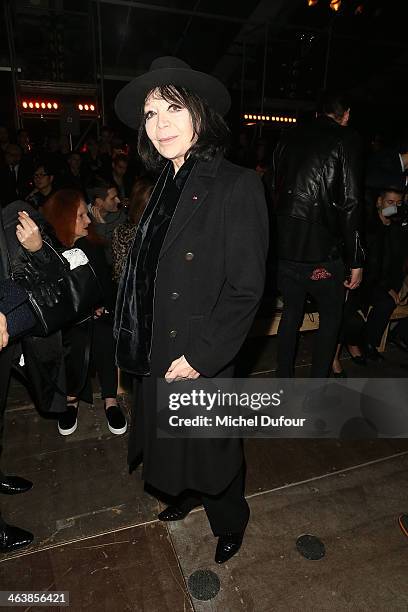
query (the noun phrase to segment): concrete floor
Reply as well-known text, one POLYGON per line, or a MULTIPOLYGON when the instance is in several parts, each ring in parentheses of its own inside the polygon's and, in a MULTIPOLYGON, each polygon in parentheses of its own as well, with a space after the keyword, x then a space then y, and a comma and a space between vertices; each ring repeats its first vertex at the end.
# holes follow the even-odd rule
MULTIPOLYGON (((3 470, 33 479, 34 488, 24 495, 0 498, 4 519, 34 532, 36 538, 30 548, 0 558, 0 590, 70 591, 70 610, 168 612, 194 610, 198 612, 281 611, 408 610, 408 594, 404 563, 408 555, 408 539, 403 536, 396 523, 399 512, 408 511, 408 440, 247 440, 247 496, 252 514, 241 552, 223 567, 213 563, 215 542, 202 509, 197 509, 182 522, 165 525, 156 519, 160 504, 144 491, 138 472, 129 477, 126 465, 126 436, 112 436, 107 428, 101 402, 96 396, 94 406, 81 405, 77 432, 65 439, 57 433, 55 421, 39 418, 23 388, 14 382, 7 411, 6 449, 2 461, 3 470), (220 579, 220 592, 209 601, 199 601, 188 588, 189 577, 198 570, 212 570, 220 579), (299 534, 314 534, 324 542, 327 555, 319 561, 310 561, 301 556, 295 546, 299 534)), ((241 373, 272 377, 275 364, 275 338, 249 340, 241 357, 241 373)), ((389 346, 383 363, 362 368, 344 360, 348 376, 387 377, 407 376, 400 363, 408 363, 408 357, 389 346)), ((303 334, 299 349, 298 376, 306 376, 313 333, 303 334)))

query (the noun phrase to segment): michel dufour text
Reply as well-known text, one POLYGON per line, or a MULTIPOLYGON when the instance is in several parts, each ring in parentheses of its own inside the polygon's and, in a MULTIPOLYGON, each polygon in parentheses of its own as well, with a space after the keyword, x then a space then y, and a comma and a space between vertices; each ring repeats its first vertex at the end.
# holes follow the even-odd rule
POLYGON ((247 408, 254 411, 281 406, 281 392, 271 393, 231 393, 218 391, 213 393, 209 393, 202 390, 193 390, 188 393, 174 393, 169 395, 169 409, 176 412, 181 408, 200 407, 206 411, 220 410, 221 414, 216 414, 215 417, 200 414, 195 416, 183 417, 176 414, 170 416, 169 423, 171 427, 199 427, 242 428, 275 427, 279 428, 288 427, 303 427, 305 419, 298 419, 288 418, 282 415, 276 417, 263 414, 247 415, 241 415, 222 414, 222 408, 229 407, 247 408))

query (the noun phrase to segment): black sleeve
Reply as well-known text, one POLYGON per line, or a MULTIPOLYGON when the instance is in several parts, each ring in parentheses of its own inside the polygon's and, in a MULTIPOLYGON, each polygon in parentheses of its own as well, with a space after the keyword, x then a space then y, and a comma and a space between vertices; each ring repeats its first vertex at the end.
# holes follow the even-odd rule
POLYGON ((103 304, 100 305, 105 307, 109 310, 113 310, 115 305, 115 286, 112 279, 112 272, 110 267, 107 263, 103 246, 92 244, 88 239, 84 238, 76 242, 73 248, 77 247, 84 251, 98 279, 102 289, 103 297, 103 304))
POLYGON ((225 249, 225 261, 226 277, 217 302, 210 314, 205 320, 202 333, 192 339, 185 352, 186 359, 193 368, 204 376, 212 377, 234 359, 242 345, 250 329, 263 293, 265 280, 265 267, 269 235, 267 211, 263 186, 258 176, 251 170, 240 175, 225 208, 226 222, 225 249))
POLYGON ((357 134, 351 131, 347 131, 340 145, 340 158, 342 166, 342 188, 340 192, 342 196, 339 201, 339 213, 338 218, 340 230, 344 245, 346 263, 352 268, 359 268, 363 266, 365 255, 361 242, 362 231, 361 231, 363 207, 363 153, 361 141, 357 134))

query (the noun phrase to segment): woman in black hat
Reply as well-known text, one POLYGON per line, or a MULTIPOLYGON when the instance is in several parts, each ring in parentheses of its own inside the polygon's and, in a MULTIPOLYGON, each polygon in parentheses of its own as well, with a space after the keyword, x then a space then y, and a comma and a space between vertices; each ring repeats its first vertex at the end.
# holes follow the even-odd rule
POLYGON ((137 385, 130 432, 128 460, 131 470, 143 461, 143 478, 150 485, 171 497, 171 504, 158 516, 162 521, 182 520, 195 505, 203 503, 214 535, 219 538, 215 558, 218 563, 223 563, 239 550, 249 515, 249 508, 244 496, 244 460, 241 441, 237 439, 165 439, 157 437, 156 398, 156 380, 165 377, 168 382, 203 377, 232 377, 234 360, 249 330, 263 292, 268 235, 267 211, 261 182, 253 171, 241 168, 225 160, 223 155, 228 129, 222 117, 230 108, 230 96, 223 84, 212 76, 193 70, 185 63, 173 56, 154 60, 149 71, 131 82, 118 94, 115 106, 119 118, 130 127, 139 129, 138 148, 140 156, 148 168, 161 168, 161 173, 139 225, 119 287, 116 315, 117 359, 119 368, 140 376, 141 383, 137 385))

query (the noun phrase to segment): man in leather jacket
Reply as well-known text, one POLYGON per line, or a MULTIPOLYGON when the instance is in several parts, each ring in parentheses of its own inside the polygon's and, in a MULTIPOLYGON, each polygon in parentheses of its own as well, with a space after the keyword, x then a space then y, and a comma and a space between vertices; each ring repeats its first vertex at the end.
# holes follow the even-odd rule
POLYGON ((326 93, 322 100, 322 114, 313 122, 288 132, 278 144, 275 151, 271 193, 273 198, 277 232, 278 284, 284 300, 284 307, 278 333, 278 376, 283 377, 293 376, 298 331, 303 317, 305 295, 309 293, 316 300, 320 323, 313 352, 311 376, 316 377, 327 377, 335 351, 341 321, 345 289, 355 289, 361 282, 364 253, 360 243, 360 215, 362 204, 362 147, 356 134, 347 127, 350 109, 348 102, 340 95, 326 93))

